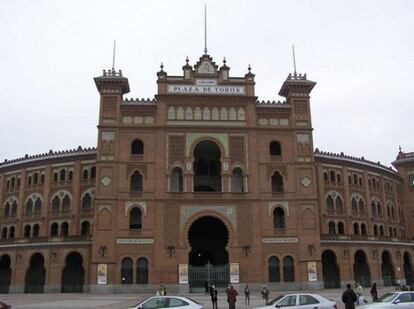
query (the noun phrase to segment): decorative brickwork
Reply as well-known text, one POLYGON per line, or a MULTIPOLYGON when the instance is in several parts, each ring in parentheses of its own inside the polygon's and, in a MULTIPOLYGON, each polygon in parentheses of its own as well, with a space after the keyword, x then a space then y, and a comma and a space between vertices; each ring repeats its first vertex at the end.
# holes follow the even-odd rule
POLYGON ((103 117, 106 118, 115 118, 116 116, 116 111, 117 97, 115 96, 105 96, 103 99, 103 109, 102 107, 103 117))
POLYGON ((245 162, 245 137, 243 136, 230 136, 230 142, 229 140, 230 148, 230 156, 231 164, 238 162, 244 164, 245 162))
POLYGON ((169 154, 168 152, 169 158, 169 163, 171 164, 175 162, 177 162, 184 163, 185 153, 185 136, 170 135, 169 138, 169 154))
POLYGON ((307 102, 303 100, 295 100, 294 104, 295 114, 295 120, 298 121, 307 121, 308 119, 307 102))

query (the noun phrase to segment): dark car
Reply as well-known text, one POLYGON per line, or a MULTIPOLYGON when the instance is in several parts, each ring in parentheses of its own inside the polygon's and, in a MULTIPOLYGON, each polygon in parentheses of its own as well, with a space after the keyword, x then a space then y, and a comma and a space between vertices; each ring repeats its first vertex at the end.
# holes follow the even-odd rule
POLYGON ((0 308, 3 309, 11 309, 12 308, 11 305, 7 305, 6 303, 2 302, 0 302, 0 308))

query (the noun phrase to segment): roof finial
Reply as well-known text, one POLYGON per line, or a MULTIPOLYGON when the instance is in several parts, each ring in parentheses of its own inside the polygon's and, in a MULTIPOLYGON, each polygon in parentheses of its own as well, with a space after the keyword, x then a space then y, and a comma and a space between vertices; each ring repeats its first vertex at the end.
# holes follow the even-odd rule
POLYGON ((204 29, 205 27, 204 31, 205 32, 204 34, 204 39, 205 43, 204 54, 207 55, 207 20, 206 22, 207 18, 206 8, 206 4, 205 2, 204 18, 205 17, 204 29))
POLYGON ((112 72, 115 72, 115 58, 116 44, 116 40, 114 40, 113 51, 113 57, 112 68, 112 72))
POLYGON ((160 66, 161 70, 162 72, 164 67, 163 63, 162 61, 160 66))
POLYGON ((188 64, 189 60, 188 56, 187 55, 185 62, 186 60, 187 65, 188 64))
POLYGON ((226 64, 226 59, 227 58, 223 57, 223 64, 226 64))
POLYGON ((399 153, 402 153, 402 148, 400 144, 399 147, 399 153))
POLYGON ((294 69, 294 75, 298 74, 296 72, 296 64, 295 49, 293 44, 292 46, 293 57, 294 69))
POLYGON ((249 74, 251 70, 251 67, 249 63, 248 68, 249 74))

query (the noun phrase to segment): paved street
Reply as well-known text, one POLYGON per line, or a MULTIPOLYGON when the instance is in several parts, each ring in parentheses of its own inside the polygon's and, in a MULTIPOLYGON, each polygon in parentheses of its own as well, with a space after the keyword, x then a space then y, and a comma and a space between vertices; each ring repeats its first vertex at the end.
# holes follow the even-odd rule
MULTIPOLYGON (((12 305, 12 309, 25 308, 45 308, 49 309, 56 308, 62 309, 71 308, 96 308, 103 309, 114 308, 112 309, 123 308, 135 304, 150 295, 118 294, 99 295, 95 294, 60 294, 4 294, 0 295, 0 300, 12 305)), ((253 294, 251 297, 251 302, 250 306, 244 306, 244 295, 238 297, 236 308, 241 309, 250 308, 263 305, 263 301, 259 294, 253 294)), ((340 309, 344 308, 339 300, 343 290, 324 290, 315 292, 337 302, 340 309)), ((208 309, 212 308, 209 296, 202 294, 188 294, 189 297, 201 303, 208 309)), ((219 300, 218 309, 228 309, 224 292, 219 295, 219 300)), ((380 295, 393 290, 392 288, 382 288, 379 292, 380 295)), ((272 292, 269 299, 272 299, 281 293, 276 292, 272 292)), ((365 288, 365 295, 369 294, 369 289, 365 288)))

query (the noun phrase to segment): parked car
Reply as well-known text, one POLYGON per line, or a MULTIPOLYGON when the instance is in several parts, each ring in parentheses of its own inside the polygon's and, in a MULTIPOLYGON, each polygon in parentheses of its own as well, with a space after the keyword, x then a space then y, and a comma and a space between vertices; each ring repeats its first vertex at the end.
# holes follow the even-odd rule
POLYGON ((394 292, 388 293, 379 298, 377 302, 372 303, 356 307, 359 309, 381 309, 396 308, 400 309, 407 308, 414 308, 414 292, 407 292, 401 291, 403 292, 394 292))
POLYGON ((270 309, 279 308, 300 309, 312 309, 316 308, 321 309, 338 309, 336 302, 332 301, 321 296, 316 294, 301 294, 291 294, 281 295, 274 299, 265 306, 255 307, 255 309, 270 309))
POLYGON ((167 308, 194 309, 203 309, 202 305, 195 301, 186 297, 178 296, 154 296, 146 299, 142 301, 136 305, 125 308, 126 309, 150 309, 167 308))

